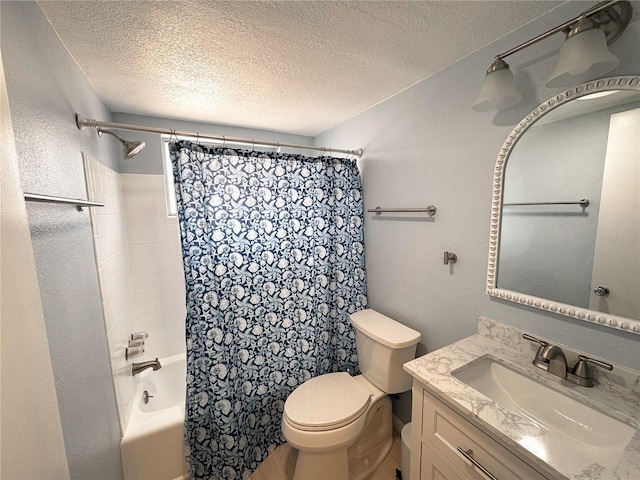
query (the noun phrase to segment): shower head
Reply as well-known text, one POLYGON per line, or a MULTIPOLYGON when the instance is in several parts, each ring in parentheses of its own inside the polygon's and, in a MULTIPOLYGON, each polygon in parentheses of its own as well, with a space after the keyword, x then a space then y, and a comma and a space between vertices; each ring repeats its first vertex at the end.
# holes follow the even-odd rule
POLYGON ((146 146, 144 141, 123 141, 124 151, 124 158, 127 159, 133 158, 136 155, 146 146))
POLYGON ((123 144, 124 150, 123 155, 124 159, 131 159, 142 150, 145 146, 145 141, 128 141, 122 138, 114 132, 107 130, 105 130, 100 127, 96 127, 100 137, 104 133, 109 134, 115 137, 123 144))

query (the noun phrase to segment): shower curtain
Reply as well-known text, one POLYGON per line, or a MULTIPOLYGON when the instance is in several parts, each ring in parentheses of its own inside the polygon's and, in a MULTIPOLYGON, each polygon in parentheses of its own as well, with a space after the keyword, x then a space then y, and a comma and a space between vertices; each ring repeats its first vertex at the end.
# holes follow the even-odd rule
POLYGON ((297 386, 312 377, 332 371, 358 370, 354 333, 348 319, 349 314, 367 307, 364 261, 362 192, 358 169, 354 160, 202 147, 184 140, 170 144, 178 207, 187 294, 186 342, 187 346, 187 390, 185 424, 185 439, 191 479, 246 479, 274 448, 284 442, 280 427, 285 399, 297 386))

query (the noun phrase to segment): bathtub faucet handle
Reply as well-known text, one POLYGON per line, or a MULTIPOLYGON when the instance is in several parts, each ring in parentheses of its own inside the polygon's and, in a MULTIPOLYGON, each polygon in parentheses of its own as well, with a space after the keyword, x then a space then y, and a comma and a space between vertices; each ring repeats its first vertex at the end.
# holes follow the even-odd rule
POLYGON ((144 349, 144 344, 134 345, 132 347, 131 343, 130 346, 125 349, 125 359, 128 360, 133 357, 138 356, 144 354, 145 348, 144 349))
POLYGON ((141 338, 139 339, 130 339, 128 343, 128 346, 131 347, 144 347, 145 343, 145 340, 141 338))
POLYGON ((139 331, 141 332, 136 332, 132 333, 130 337, 130 341, 133 341, 142 340, 143 343, 148 337, 148 333, 145 331, 139 331))

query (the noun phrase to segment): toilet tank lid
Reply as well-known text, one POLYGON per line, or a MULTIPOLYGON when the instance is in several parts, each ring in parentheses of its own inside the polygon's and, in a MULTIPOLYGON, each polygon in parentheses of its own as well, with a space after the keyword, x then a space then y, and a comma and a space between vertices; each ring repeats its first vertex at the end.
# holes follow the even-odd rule
POLYGON ((372 309, 366 309, 351 314, 350 317, 352 323, 356 329, 373 339, 391 348, 398 349, 403 348, 417 344, 421 339, 420 333, 372 309))

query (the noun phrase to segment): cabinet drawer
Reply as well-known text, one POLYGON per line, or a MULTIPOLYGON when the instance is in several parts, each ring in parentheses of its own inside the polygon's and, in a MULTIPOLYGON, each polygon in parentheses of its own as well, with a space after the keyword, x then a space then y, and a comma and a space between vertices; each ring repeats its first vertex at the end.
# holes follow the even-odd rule
POLYGON ((461 473, 457 471, 450 462, 444 459, 436 452, 429 447, 428 444, 422 443, 421 446, 421 473, 420 480, 467 480, 461 473))
POLYGON ((467 477, 474 479, 484 479, 492 477, 480 473, 481 468, 473 465, 472 460, 464 458, 464 453, 460 452, 457 447, 466 452, 492 475, 499 480, 542 480, 546 478, 530 466, 437 399, 426 391, 423 393, 423 411, 422 436, 439 452, 467 477))

